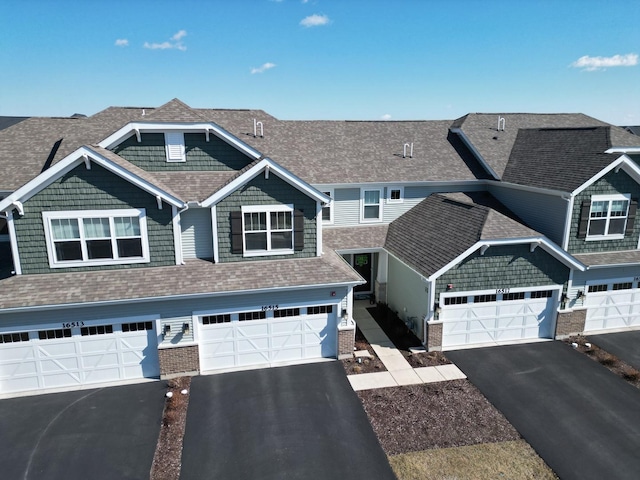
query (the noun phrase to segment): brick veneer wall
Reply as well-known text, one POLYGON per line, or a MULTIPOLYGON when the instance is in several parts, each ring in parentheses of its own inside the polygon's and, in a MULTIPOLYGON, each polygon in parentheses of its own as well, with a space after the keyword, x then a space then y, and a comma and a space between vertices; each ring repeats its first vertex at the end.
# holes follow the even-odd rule
POLYGON ((584 331, 586 316, 586 309, 579 310, 559 312, 557 317, 555 337, 557 339, 562 339, 572 335, 583 333, 584 331))
POLYGON ((351 329, 338 330, 338 359, 349 358, 353 356, 354 347, 355 343, 355 328, 351 329))
POLYGON ((427 323, 427 351, 442 351, 442 339, 443 325, 440 323, 431 324, 427 323))
POLYGON ((199 350, 197 345, 159 349, 158 351, 159 355, 160 373, 161 378, 165 378, 177 375, 183 373, 190 373, 199 372, 199 350))

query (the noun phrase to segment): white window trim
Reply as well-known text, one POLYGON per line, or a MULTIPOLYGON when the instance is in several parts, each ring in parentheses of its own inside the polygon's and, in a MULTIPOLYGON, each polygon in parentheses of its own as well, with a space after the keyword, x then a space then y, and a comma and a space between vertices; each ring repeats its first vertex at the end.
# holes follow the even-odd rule
MULTIPOLYGON (((127 264, 144 263, 150 262, 150 259, 145 209, 116 209, 112 210, 89 210, 67 211, 42 212, 49 263, 50 268, 82 267, 127 264), (118 217, 138 217, 142 242, 142 257, 130 257, 119 259, 76 260, 70 261, 57 261, 55 255, 55 249, 50 219, 76 219, 80 220, 84 218, 106 218, 112 219, 118 217)), ((83 255, 85 255, 85 241, 83 228, 80 228, 81 241, 83 246, 83 255)))
POLYGON ((395 186, 391 187, 387 187, 387 203, 392 204, 399 204, 404 202, 404 187, 400 186, 395 186), (400 192, 400 198, 396 200, 391 198, 391 191, 394 190, 399 190, 400 192))
POLYGON ((164 132, 165 142, 166 161, 169 163, 181 163, 186 162, 186 155, 184 133, 182 132, 164 132))
POLYGON ((294 236, 295 226, 294 209, 292 204, 286 205, 261 205, 241 206, 242 218, 242 230, 243 252, 243 257, 252 257, 276 255, 283 255, 294 254, 294 236), (253 250, 247 251, 246 244, 245 213, 262 213, 266 213, 267 229, 267 250, 253 250), (291 249, 269 249, 271 241, 270 236, 271 231, 270 224, 271 220, 269 214, 273 212, 291 212, 291 222, 292 244, 291 249))
MULTIPOLYGON (((323 207, 323 209, 325 208, 329 208, 330 216, 329 220, 324 220, 324 218, 322 218, 322 223, 325 225, 329 225, 334 223, 334 189, 320 189, 321 191, 331 197, 331 202, 323 207)), ((321 218, 322 216, 322 210, 321 212, 321 218)))
MULTIPOLYGON (((591 204, 589 214, 587 229, 587 234, 585 238, 586 241, 615 240, 624 239, 625 233, 619 234, 589 235, 589 230, 591 223, 591 210, 593 207, 594 202, 601 201, 607 201, 609 202, 617 200, 627 200, 627 211, 624 217, 625 219, 625 230, 628 219, 629 208, 631 203, 631 194, 610 194, 608 195, 595 195, 591 196, 591 204)), ((605 231, 608 231, 611 218, 608 213, 607 217, 600 217, 602 218, 606 218, 606 224, 605 231)), ((616 218, 622 218, 621 216, 616 218)))
POLYGON ((378 223, 382 222, 383 218, 383 203, 384 193, 382 188, 361 188, 360 197, 360 223, 378 223), (364 214, 365 210, 365 193, 370 191, 379 191, 379 214, 378 218, 365 218, 364 214))

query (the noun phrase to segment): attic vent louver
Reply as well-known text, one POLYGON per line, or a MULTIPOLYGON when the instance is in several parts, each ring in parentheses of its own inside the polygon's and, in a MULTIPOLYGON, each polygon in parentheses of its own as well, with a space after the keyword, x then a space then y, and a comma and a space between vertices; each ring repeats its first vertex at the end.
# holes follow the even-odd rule
POLYGON ((498 119, 498 125, 497 130, 499 131, 503 131, 505 130, 506 120, 504 117, 499 116, 498 119))
POLYGON ((254 133, 253 134, 254 138, 258 136, 258 128, 259 126, 260 133, 260 137, 263 138, 264 136, 264 132, 263 123, 254 119, 253 122, 254 129, 254 133))
POLYGON ((407 154, 407 150, 409 150, 409 157, 412 158, 413 158, 413 143, 405 143, 403 146, 403 158, 406 158, 407 154))

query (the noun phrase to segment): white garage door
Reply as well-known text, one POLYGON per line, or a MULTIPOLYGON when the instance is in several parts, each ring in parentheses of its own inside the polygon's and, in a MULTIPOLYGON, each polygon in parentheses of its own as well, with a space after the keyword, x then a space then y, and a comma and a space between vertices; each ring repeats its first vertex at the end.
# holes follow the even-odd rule
POLYGON ((476 293, 469 295, 464 292, 460 294, 442 296, 440 319, 443 323, 443 332, 442 343, 443 347, 459 346, 552 337, 557 305, 557 289, 496 293, 476 293))
POLYGON ((585 303, 587 310, 585 325, 585 331, 593 331, 615 329, 621 329, 640 326, 640 288, 632 288, 633 282, 621 282, 607 284, 589 285, 585 303))
POLYGON ((203 371, 247 366, 270 365, 281 362, 292 362, 309 359, 337 357, 336 316, 336 305, 321 306, 279 309, 271 311, 251 311, 199 316, 199 324, 200 364, 203 371))
POLYGON ((154 322, 148 321, 141 322, 88 324, 80 321, 52 326, 35 331, 24 331, 0 333, 0 392, 4 393, 55 388, 80 386, 90 384, 159 376, 159 369, 156 334, 154 328, 154 322))

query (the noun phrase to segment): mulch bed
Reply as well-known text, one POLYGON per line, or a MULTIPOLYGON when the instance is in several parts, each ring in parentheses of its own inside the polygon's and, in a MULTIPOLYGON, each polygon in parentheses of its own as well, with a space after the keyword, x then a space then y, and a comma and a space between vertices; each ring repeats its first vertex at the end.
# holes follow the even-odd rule
POLYGON ((517 440, 521 438, 517 431, 497 409, 467 380, 456 380, 445 382, 361 391, 357 392, 377 436, 386 454, 393 455, 436 448, 443 448, 477 444, 517 440))
POLYGON ((372 348, 358 327, 356 327, 355 342, 355 350, 366 350, 373 356, 369 358, 365 357, 360 359, 356 358, 352 358, 341 360, 343 366, 347 374, 348 375, 386 371, 386 368, 382 362, 377 356, 372 348))
POLYGON ((585 354, 605 367, 615 374, 634 386, 640 389, 640 371, 639 371, 616 356, 602 349, 589 341, 588 337, 580 335, 566 339, 564 343, 571 344, 576 343, 578 347, 574 349, 585 354), (585 345, 589 342, 590 346, 585 345))
POLYGON ((150 474, 150 480, 178 480, 180 476, 182 447, 189 399, 191 377, 180 377, 167 381, 167 391, 173 394, 171 398, 166 398, 160 433, 150 474), (181 393, 185 389, 189 392, 185 395, 181 393))
POLYGON ((387 305, 380 303, 376 306, 367 309, 370 314, 397 348, 404 356, 410 365, 414 368, 430 366, 446 365, 451 363, 442 352, 411 353, 411 348, 423 347, 422 342, 416 336, 395 313, 389 309, 387 305))

